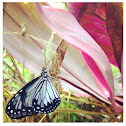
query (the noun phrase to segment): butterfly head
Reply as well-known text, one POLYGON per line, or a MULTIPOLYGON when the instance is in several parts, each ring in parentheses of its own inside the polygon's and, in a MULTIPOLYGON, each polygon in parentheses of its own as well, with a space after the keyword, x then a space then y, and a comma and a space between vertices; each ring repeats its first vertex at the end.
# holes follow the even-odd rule
POLYGON ((46 77, 48 77, 49 76, 47 72, 46 68, 43 67, 42 69, 41 76, 46 77))

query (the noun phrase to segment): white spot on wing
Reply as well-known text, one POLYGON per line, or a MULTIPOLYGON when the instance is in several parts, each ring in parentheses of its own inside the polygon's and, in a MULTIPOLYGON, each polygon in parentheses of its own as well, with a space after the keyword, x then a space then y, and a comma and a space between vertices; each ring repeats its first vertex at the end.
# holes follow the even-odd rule
POLYGON ((38 109, 40 109, 39 105, 37 108, 38 109))
POLYGON ((14 97, 12 100, 13 103, 14 99, 14 97))
POLYGON ((19 91, 22 92, 22 90, 19 91))
POLYGON ((9 111, 12 113, 13 113, 13 110, 9 111))
POLYGON ((18 96, 18 92, 15 96, 16 98, 18 96))

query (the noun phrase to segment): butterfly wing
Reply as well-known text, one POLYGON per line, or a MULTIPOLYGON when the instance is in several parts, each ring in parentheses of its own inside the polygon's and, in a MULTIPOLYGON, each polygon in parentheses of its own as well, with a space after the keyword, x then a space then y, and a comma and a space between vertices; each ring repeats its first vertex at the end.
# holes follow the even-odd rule
POLYGON ((28 116, 34 115, 38 113, 46 113, 46 114, 54 111, 60 103, 61 101, 60 97, 57 91, 54 86, 50 80, 51 79, 44 78, 40 76, 40 77, 35 78, 35 79, 28 83, 14 95, 8 103, 6 107, 6 112, 9 117, 13 119, 20 119, 25 117, 28 116))

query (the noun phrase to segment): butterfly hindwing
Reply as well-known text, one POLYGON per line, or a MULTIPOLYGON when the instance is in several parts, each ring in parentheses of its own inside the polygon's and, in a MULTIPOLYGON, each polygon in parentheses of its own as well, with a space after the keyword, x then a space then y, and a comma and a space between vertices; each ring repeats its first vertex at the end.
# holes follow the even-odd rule
POLYGON ((61 101, 59 94, 55 88, 53 84, 50 79, 50 75, 46 76, 47 77, 40 76, 34 79, 30 82, 28 83, 14 95, 8 103, 6 107, 6 112, 9 117, 13 119, 20 119, 25 117, 28 116, 34 115, 38 113, 45 113, 47 114, 54 111, 60 103, 61 101))

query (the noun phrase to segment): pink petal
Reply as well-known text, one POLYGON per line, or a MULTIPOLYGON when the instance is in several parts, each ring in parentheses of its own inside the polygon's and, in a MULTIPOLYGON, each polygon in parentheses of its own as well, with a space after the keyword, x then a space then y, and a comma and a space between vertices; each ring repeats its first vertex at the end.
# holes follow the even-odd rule
POLYGON ((106 23, 105 5, 105 3, 90 3, 74 2, 70 2, 66 4, 69 10, 76 18, 80 24, 92 37, 99 45, 106 54, 109 59, 110 63, 118 67, 113 50, 113 49, 110 37, 107 30, 106 23))

